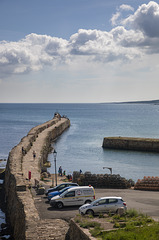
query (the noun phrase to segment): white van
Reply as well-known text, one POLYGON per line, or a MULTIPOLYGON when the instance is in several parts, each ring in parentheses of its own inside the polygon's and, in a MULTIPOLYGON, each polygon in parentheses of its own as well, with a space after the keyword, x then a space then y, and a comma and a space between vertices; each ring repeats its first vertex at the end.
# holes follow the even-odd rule
POLYGON ((95 191, 93 187, 91 186, 79 186, 77 187, 72 187, 64 192, 60 195, 56 196, 52 198, 51 197, 50 204, 52 206, 56 206, 60 209, 64 207, 62 206, 69 206, 82 205, 86 203, 89 203, 95 200, 95 191))

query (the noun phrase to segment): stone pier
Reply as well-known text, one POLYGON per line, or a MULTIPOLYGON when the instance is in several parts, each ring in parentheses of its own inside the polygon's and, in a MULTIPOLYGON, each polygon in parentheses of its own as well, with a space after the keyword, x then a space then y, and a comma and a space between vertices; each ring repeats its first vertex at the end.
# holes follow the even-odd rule
POLYGON ((59 219, 55 220, 47 219, 45 221, 40 219, 38 212, 34 204, 34 200, 31 193, 29 187, 34 185, 35 178, 40 182, 40 175, 43 165, 47 160, 48 153, 50 152, 51 143, 60 135, 70 126, 70 120, 57 114, 56 113, 53 119, 41 125, 37 126, 30 130, 27 136, 21 139, 20 143, 12 149, 9 155, 6 168, 5 181, 5 190, 7 206, 7 217, 10 221, 13 232, 14 238, 17 240, 32 240, 39 239, 46 240, 55 239, 62 240, 64 239, 69 227, 67 222, 59 219), (29 182, 28 178, 28 174, 29 170, 31 173, 31 178, 29 182), (33 158, 33 150, 36 154, 37 157, 33 158))
POLYGON ((142 138, 124 137, 105 137, 103 140, 103 148, 113 149, 128 150, 144 151, 153 152, 159 152, 159 139, 147 138, 142 138))

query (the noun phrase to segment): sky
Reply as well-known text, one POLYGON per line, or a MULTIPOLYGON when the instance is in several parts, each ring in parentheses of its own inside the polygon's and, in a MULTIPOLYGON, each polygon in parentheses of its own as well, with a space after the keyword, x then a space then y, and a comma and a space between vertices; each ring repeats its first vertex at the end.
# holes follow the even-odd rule
POLYGON ((159 1, 135 0, 26 0, 0 0, 0 103, 93 103, 135 101, 159 99, 159 1))

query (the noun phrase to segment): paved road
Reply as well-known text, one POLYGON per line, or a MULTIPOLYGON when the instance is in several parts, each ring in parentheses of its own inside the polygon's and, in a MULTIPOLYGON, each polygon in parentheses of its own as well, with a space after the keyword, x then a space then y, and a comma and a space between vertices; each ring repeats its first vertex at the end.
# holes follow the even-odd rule
MULTIPOLYGON (((159 220, 159 192, 134 190, 130 189, 95 189, 96 195, 96 199, 105 196, 120 196, 124 199, 123 200, 127 202, 127 205, 128 209, 133 208, 152 217, 157 220, 159 220)), ((35 204, 39 212, 40 218, 43 219, 63 219, 67 221, 78 213, 78 207, 66 207, 60 210, 51 207, 45 195, 36 195, 35 191, 33 189, 33 195, 35 200, 35 204)))

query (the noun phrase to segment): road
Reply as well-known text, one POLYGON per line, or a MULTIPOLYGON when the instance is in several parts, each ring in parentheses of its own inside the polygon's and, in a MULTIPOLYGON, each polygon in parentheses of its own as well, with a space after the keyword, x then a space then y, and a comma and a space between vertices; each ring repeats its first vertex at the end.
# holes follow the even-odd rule
MULTIPOLYGON (((126 201, 128 209, 132 208, 135 209, 152 217, 156 220, 159 220, 159 192, 151 191, 144 191, 128 189, 95 189, 96 197, 96 199, 105 196, 118 196, 122 197, 124 201, 126 201)), ((72 218, 78 213, 78 208, 80 207, 65 207, 62 209, 52 208, 49 203, 46 196, 44 195, 36 195, 36 194, 35 190, 32 190, 34 199, 35 201, 36 208, 37 208, 41 219, 62 219, 68 221, 72 218)))

